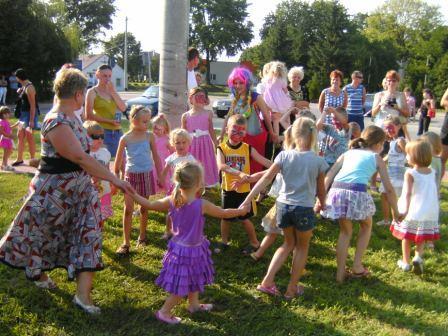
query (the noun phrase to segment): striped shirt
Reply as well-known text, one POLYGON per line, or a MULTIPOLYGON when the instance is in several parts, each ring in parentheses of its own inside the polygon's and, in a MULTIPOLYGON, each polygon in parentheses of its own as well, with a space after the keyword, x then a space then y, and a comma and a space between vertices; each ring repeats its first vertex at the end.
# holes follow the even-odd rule
POLYGON ((347 109, 347 113, 350 114, 363 114, 363 102, 362 104, 363 90, 364 88, 362 84, 358 85, 357 89, 353 87, 352 84, 349 84, 345 86, 343 90, 347 92, 348 100, 347 109))

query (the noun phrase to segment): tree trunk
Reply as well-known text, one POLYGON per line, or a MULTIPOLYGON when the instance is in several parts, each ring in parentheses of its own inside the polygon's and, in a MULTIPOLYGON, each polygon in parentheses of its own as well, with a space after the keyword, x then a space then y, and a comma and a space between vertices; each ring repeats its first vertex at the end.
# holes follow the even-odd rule
POLYGON ((206 81, 207 84, 210 85, 210 54, 209 49, 206 49, 206 81))
POLYGON ((190 0, 164 0, 163 18, 164 16, 162 47, 160 58, 160 76, 159 99, 159 113, 163 113, 167 118, 170 123, 172 129, 180 127, 181 121, 181 115, 186 111, 187 103, 187 88, 186 73, 188 36, 190 0))

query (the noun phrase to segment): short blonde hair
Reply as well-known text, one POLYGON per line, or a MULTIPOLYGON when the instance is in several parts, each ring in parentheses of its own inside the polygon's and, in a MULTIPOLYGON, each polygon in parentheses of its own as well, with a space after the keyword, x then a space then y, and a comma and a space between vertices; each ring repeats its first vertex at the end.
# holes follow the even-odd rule
POLYGON ((53 86, 53 90, 55 94, 58 99, 67 99, 75 97, 76 92, 83 91, 86 89, 88 82, 87 78, 80 70, 71 68, 59 70, 56 76, 53 86))
POLYGON ((100 124, 95 121, 88 120, 83 123, 83 126, 86 130, 89 135, 96 134, 104 133, 104 129, 103 128, 100 124))
POLYGON ((177 138, 181 138, 186 139, 190 144, 192 140, 192 139, 190 134, 184 129, 180 128, 176 128, 170 132, 169 141, 172 146, 174 146, 177 138))
POLYGON ((231 125, 236 124, 236 125, 245 126, 247 125, 247 121, 245 117, 243 115, 239 114, 235 114, 229 117, 227 125, 231 125))
POLYGON ((162 114, 158 114, 153 120, 152 118, 152 122, 151 122, 153 126, 156 125, 160 125, 165 128, 166 134, 169 134, 171 130, 170 124, 169 123, 166 117, 162 114))
POLYGON ((294 75, 299 75, 301 81, 304 77, 304 72, 303 67, 295 66, 291 68, 288 73, 288 78, 289 82, 291 82, 294 75))
POLYGON ((432 150, 432 154, 435 156, 440 156, 442 152, 442 142, 440 137, 437 133, 430 131, 425 133, 421 136, 421 139, 428 142, 431 146, 432 150))
POLYGON ((421 167, 427 167, 431 165, 432 159, 432 154, 430 142, 420 139, 407 143, 405 149, 410 158, 410 163, 415 164, 421 167))

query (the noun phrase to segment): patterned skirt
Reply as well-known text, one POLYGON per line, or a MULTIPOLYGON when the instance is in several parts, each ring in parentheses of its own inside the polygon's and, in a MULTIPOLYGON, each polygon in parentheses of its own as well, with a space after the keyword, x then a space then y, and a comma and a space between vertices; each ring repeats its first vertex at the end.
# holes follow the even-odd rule
POLYGON ((131 185, 141 197, 147 198, 151 195, 155 195, 156 185, 155 180, 152 171, 137 173, 127 172, 125 174, 125 180, 131 184, 131 185))
POLYGON ((33 280, 40 279, 41 273, 56 268, 63 268, 67 269, 69 279, 73 280, 77 273, 85 271, 97 271, 103 268, 101 256, 102 252, 102 226, 100 206, 97 192, 91 181, 91 177, 85 171, 52 175, 37 173, 30 183, 30 194, 9 228, 0 242, 0 261, 13 267, 24 269, 27 278, 33 280))
POLYGON ((204 238, 203 242, 196 246, 187 246, 174 242, 172 238, 168 243, 168 249, 162 261, 163 267, 159 276, 155 282, 159 286, 169 293, 180 296, 185 296, 192 292, 203 292, 205 285, 213 284, 214 274, 213 262, 211 258, 211 252, 209 248, 209 241, 204 238))
POLYGON ((350 183, 334 182, 327 195, 326 202, 326 209, 321 212, 322 216, 331 219, 338 219, 343 218, 351 220, 364 220, 374 215, 376 210, 375 205, 371 196, 367 191, 365 184, 350 183))

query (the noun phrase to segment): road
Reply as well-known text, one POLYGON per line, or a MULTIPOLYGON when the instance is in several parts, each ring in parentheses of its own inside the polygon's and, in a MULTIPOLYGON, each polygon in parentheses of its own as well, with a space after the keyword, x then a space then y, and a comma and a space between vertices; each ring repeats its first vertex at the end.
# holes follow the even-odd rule
MULTIPOLYGON (((443 122, 444 113, 438 113, 436 117, 432 119, 429 130, 434 132, 439 133, 443 122)), ((410 134, 413 139, 417 138, 418 122, 409 122, 408 127, 410 134)), ((125 101, 132 98, 139 96, 143 92, 119 92, 121 98, 125 101)), ((218 130, 222 128, 223 123, 223 119, 214 116, 213 120, 214 128, 218 130)), ((40 104, 41 112, 45 114, 50 110, 52 104, 46 103, 40 104)), ((317 116, 319 115, 317 104, 311 104, 310 106, 313 113, 317 116)), ((212 105, 215 100, 221 99, 224 97, 216 96, 209 96, 210 100, 210 110, 212 105)), ((365 118, 365 124, 367 125, 371 124, 370 118, 365 118)))

